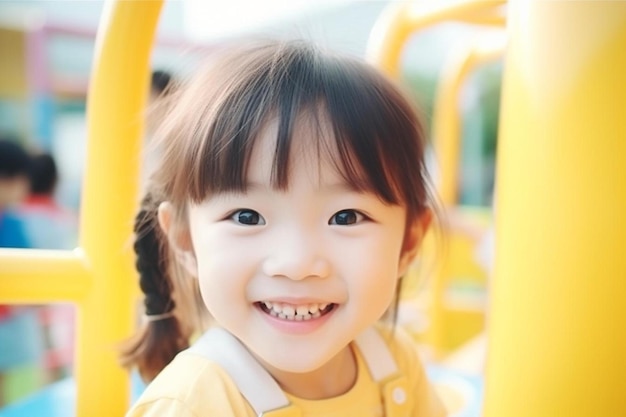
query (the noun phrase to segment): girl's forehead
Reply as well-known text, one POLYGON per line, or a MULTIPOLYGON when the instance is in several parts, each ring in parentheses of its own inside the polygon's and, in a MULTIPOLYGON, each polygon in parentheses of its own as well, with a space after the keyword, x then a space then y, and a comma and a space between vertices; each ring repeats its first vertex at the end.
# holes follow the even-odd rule
MULTIPOLYGON (((296 121, 289 142, 289 156, 285 162, 288 166, 288 176, 290 184, 295 177, 301 178, 305 177, 310 181, 317 183, 326 183, 345 184, 346 182, 340 171, 342 164, 339 155, 331 123, 326 117, 316 118, 310 115, 302 114, 296 121)), ((281 159, 277 158, 279 122, 274 119, 267 123, 256 138, 247 169, 247 176, 246 180, 250 183, 259 183, 266 184, 271 182, 273 172, 284 169, 275 165, 281 164, 281 159)))

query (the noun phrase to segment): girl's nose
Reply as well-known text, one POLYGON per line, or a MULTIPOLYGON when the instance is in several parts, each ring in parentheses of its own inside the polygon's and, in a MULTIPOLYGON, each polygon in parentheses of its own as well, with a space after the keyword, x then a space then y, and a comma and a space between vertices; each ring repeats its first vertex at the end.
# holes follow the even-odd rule
POLYGON ((311 277, 326 278, 330 273, 330 264, 325 254, 322 242, 311 234, 292 229, 291 230, 282 232, 275 239, 273 244, 270 244, 268 255, 263 264, 263 271, 266 275, 274 277, 286 277, 293 280, 300 280, 311 277))

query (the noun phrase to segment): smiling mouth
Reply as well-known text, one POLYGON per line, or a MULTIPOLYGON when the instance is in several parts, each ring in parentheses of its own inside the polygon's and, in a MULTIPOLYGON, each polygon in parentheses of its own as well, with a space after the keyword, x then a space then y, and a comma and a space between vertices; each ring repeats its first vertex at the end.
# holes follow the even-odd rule
POLYGON ((331 312, 337 305, 333 303, 326 304, 310 303, 312 304, 295 305, 284 303, 263 301, 255 303, 263 312, 278 318, 291 321, 306 321, 319 318, 331 312))

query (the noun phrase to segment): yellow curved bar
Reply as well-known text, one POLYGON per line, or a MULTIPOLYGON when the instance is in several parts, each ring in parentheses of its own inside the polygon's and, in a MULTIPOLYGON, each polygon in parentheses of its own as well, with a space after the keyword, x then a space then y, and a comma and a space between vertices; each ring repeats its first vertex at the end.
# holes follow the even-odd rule
MULTIPOLYGON (((439 161, 439 169, 440 175, 438 188, 442 203, 448 207, 457 203, 458 185, 458 175, 460 163, 461 131, 461 122, 462 118, 458 103, 461 89, 465 80, 477 67, 498 59, 502 56, 505 46, 505 40, 504 33, 491 35, 487 38, 478 39, 452 52, 451 56, 444 66, 439 79, 434 108, 432 129, 436 153, 439 161)), ((445 307, 444 303, 447 284, 446 278, 451 274, 449 262, 439 266, 434 272, 431 292, 432 296, 428 313, 430 324, 424 338, 427 343, 434 348, 434 352, 438 358, 445 353, 442 348, 445 339, 444 326, 445 307)))
POLYGON ((162 1, 128 1, 119 0, 106 3, 98 31, 93 70, 91 76, 87 107, 88 137, 87 160, 83 194, 80 244, 88 257, 94 276, 92 289, 81 303, 78 330, 80 341, 77 352, 76 375, 78 391, 78 415, 120 416, 124 414, 129 402, 129 381, 127 373, 118 366, 116 348, 119 342, 130 334, 133 326, 135 273, 132 267, 131 235, 133 216, 136 207, 139 165, 138 161, 143 127, 143 111, 148 90, 150 54, 162 1))
POLYGON ((496 264, 489 326, 484 417, 561 416, 576 417, 624 415, 626 408, 625 381, 626 371, 626 257, 623 252, 626 245, 626 188, 624 184, 626 161, 626 2, 556 2, 519 0, 511 4, 509 41, 505 62, 497 169, 496 264))
POLYGON ((507 0, 471 0, 448 2, 428 2, 423 0, 410 2, 392 2, 383 12, 373 28, 368 41, 366 54, 368 61, 382 69, 391 76, 397 78, 399 74, 399 66, 402 49, 410 35, 422 29, 440 22, 451 20, 466 21, 470 23, 505 24, 505 19, 498 18, 498 13, 492 9, 502 6, 507 0))
POLYGON ((458 189, 460 164, 461 126, 462 115, 459 106, 459 100, 461 89, 466 78, 477 67, 498 59, 502 56, 505 45, 504 33, 499 36, 492 35, 453 51, 451 56, 444 65, 439 78, 434 105, 432 128, 432 133, 436 152, 439 163, 439 195, 445 206, 452 206, 458 202, 458 189))

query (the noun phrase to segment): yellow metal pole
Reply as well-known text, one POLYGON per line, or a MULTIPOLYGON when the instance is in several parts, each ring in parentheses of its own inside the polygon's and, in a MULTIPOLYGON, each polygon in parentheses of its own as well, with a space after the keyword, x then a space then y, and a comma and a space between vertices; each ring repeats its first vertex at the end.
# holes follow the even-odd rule
MULTIPOLYGON (((432 131, 436 153, 439 161, 439 169, 440 175, 438 188, 442 203, 447 207, 457 204, 458 176, 460 162, 461 134, 461 114, 458 101, 463 84, 469 75, 478 67, 501 57, 504 51, 505 41, 504 33, 476 39, 452 52, 451 56, 444 65, 439 80, 434 106, 432 131)), ((432 299, 429 305, 429 312, 430 324, 424 338, 425 342, 434 347, 436 356, 440 356, 444 353, 443 349, 445 337, 444 328, 444 301, 447 282, 446 278, 450 276, 449 263, 444 263, 433 272, 434 279, 431 287, 432 299)))
POLYGON ((429 26, 445 21, 454 20, 493 25, 504 24, 504 19, 500 18, 498 12, 493 10, 506 3, 506 0, 464 0, 460 1, 412 1, 392 2, 390 6, 384 10, 371 32, 368 42, 366 54, 368 60, 382 69, 392 77, 398 78, 402 49, 411 35, 416 32, 429 26))
POLYGON ((502 56, 505 44, 504 33, 479 39, 452 52, 450 57, 444 65, 439 79, 434 104, 432 132, 435 149, 439 163, 439 195, 445 206, 452 206, 458 202, 458 192, 461 140, 461 121, 462 117, 459 105, 459 98, 463 84, 469 74, 479 66, 498 59, 502 56))
POLYGON ((78 416, 122 416, 129 404, 129 388, 128 375, 117 363, 117 344, 130 334, 132 328, 134 272, 132 268, 131 232, 138 184, 138 156, 141 144, 143 111, 148 89, 150 53, 162 1, 118 1, 106 2, 97 37, 93 70, 91 76, 87 107, 88 139, 86 172, 83 191, 80 246, 85 252, 94 275, 92 289, 79 305, 78 335, 80 343, 77 350, 76 375, 78 391, 78 416))
POLYGON ((497 252, 489 328, 489 354, 486 371, 485 417, 560 416, 577 417, 600 416, 623 416, 626 411, 626 257, 623 252, 626 245, 626 188, 624 184, 626 161, 626 2, 556 2, 519 0, 512 3, 503 89, 497 174, 496 217, 497 252))
POLYGON ((91 274, 88 268, 87 261, 82 251, 78 249, 71 251, 15 249, 3 249, 0 253, 0 263, 1 267, 0 280, 0 303, 44 303, 52 301, 71 301, 76 302, 84 298, 91 286, 91 274))

